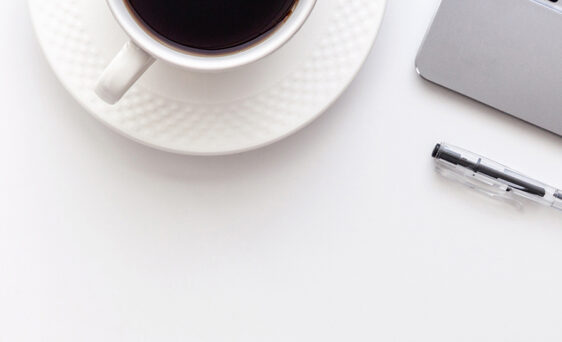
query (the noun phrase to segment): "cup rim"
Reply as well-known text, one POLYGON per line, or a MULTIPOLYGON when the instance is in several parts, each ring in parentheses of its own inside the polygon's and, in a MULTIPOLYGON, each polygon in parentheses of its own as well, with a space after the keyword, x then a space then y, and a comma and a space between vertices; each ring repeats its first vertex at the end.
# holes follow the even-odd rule
POLYGON ((302 27, 312 12, 317 0, 298 0, 292 13, 283 23, 266 37, 252 45, 240 50, 229 53, 213 55, 206 55, 193 53, 175 48, 164 43, 139 24, 139 20, 133 15, 127 6, 126 0, 107 0, 108 5, 116 20, 136 45, 155 58, 184 68, 205 71, 218 71, 230 69, 253 63, 273 53, 287 43, 302 27))

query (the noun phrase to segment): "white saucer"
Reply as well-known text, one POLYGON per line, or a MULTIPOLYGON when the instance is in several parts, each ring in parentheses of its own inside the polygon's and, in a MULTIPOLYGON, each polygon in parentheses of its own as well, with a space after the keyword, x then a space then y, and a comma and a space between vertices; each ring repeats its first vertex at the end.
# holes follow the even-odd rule
POLYGON ((295 132, 312 121, 331 105, 349 84, 361 67, 373 44, 383 17, 386 0, 320 0, 307 23, 294 39, 280 50, 260 62, 232 71, 210 74, 185 71, 159 62, 139 81, 121 103, 113 107, 105 104, 92 92, 96 82, 105 67, 127 39, 120 27, 113 19, 104 0, 29 0, 31 15, 39 40, 52 67, 63 84, 74 97, 97 118, 119 132, 137 141, 162 150, 186 154, 213 155, 236 153, 261 147, 279 140, 295 132))

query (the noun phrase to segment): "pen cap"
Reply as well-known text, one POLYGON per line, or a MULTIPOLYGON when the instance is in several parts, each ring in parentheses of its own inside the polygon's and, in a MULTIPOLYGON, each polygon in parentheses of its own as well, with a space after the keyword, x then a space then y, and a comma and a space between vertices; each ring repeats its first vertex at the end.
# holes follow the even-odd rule
POLYGON ((443 161, 455 166, 458 166, 464 168, 473 169, 475 166, 480 165, 484 162, 488 165, 497 168, 503 168, 503 166, 490 160, 488 160, 481 156, 475 153, 465 150, 461 148, 444 143, 438 143, 435 147, 432 153, 432 157, 439 161, 443 161))

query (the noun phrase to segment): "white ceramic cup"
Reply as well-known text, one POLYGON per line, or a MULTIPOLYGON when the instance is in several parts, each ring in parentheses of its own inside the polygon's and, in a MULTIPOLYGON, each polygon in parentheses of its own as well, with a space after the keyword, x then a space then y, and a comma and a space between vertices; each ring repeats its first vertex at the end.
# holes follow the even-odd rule
POLYGON ((249 46, 241 46, 239 50, 223 54, 198 54, 172 47, 153 35, 131 11, 126 0, 106 0, 115 18, 131 39, 125 45, 102 74, 95 89, 96 94, 107 103, 116 104, 157 59, 186 69, 208 72, 223 71, 252 63, 265 57, 277 50, 290 40, 299 30, 308 18, 314 7, 316 0, 297 0, 291 14, 276 28, 264 38, 249 46))

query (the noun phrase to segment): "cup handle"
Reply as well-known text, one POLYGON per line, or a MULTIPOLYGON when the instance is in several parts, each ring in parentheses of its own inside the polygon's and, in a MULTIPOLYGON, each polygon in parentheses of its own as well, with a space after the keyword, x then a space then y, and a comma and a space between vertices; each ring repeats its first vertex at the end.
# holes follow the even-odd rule
POLYGON ((125 45, 105 70, 101 76, 95 89, 96 94, 103 100, 109 104, 116 104, 132 86, 146 71, 155 61, 153 57, 136 45, 133 41, 129 41, 125 45))

